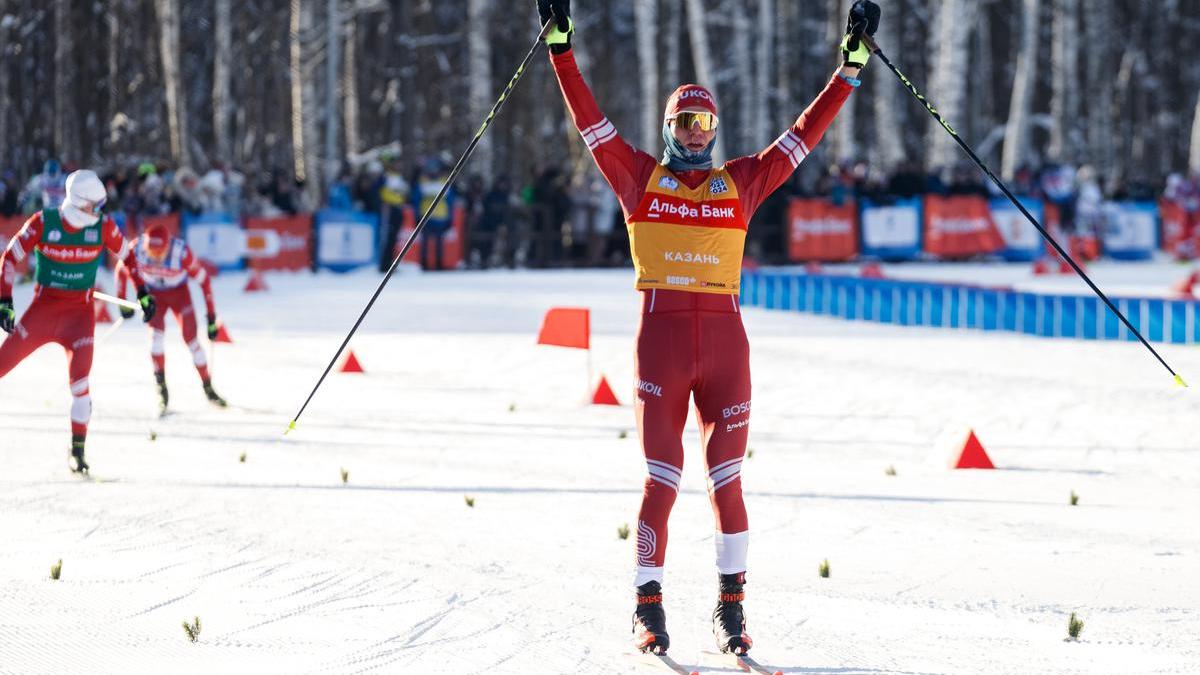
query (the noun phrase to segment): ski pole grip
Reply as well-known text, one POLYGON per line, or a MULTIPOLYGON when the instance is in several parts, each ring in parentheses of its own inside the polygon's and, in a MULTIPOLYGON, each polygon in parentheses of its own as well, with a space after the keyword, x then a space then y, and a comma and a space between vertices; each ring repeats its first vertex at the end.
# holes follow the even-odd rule
POLYGON ((864 41, 867 45, 869 50, 873 53, 877 54, 882 53, 878 45, 874 40, 873 37, 864 32, 861 34, 860 39, 864 41))

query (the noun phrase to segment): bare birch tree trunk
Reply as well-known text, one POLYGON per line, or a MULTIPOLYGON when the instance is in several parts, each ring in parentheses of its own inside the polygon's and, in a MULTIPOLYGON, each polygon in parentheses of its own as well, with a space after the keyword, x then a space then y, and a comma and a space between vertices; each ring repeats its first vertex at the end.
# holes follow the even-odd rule
POLYGON ((74 34, 75 28, 71 21, 69 0, 56 0, 54 7, 55 40, 54 63, 55 70, 54 123, 54 143, 57 154, 63 161, 80 161, 79 120, 82 116, 82 111, 75 110, 72 104, 75 98, 75 75, 76 69, 72 61, 74 53, 74 34))
MULTIPOLYGON (((664 76, 668 89, 673 90, 682 83, 680 74, 681 60, 681 37, 679 24, 683 18, 684 12, 683 0, 665 0, 667 4, 666 16, 657 24, 666 34, 666 62, 664 72, 664 76)), ((655 140, 655 145, 659 141, 655 140)))
POLYGON ((749 152, 756 142, 754 123, 755 99, 759 95, 754 90, 755 81, 753 63, 753 55, 750 42, 753 26, 746 8, 742 7, 742 0, 736 0, 725 5, 731 9, 725 14, 732 16, 733 34, 732 67, 736 75, 737 117, 734 121, 738 132, 737 136, 733 137, 736 141, 736 154, 749 152))
POLYGON ((1005 141, 1002 154, 1001 169, 1003 178, 1011 179, 1020 165, 1029 159, 1029 128, 1035 79, 1038 18, 1040 0, 1023 0, 1018 56, 1011 96, 1005 141))
MULTIPOLYGON (((901 106, 908 102, 900 99, 901 89, 897 80, 891 71, 881 63, 870 64, 874 102, 873 110, 875 138, 872 149, 874 165, 883 171, 892 171, 905 157, 903 142, 905 130, 902 124, 901 106)), ((875 37, 882 50, 886 52, 898 50, 901 46, 897 38, 896 22, 883 20, 880 24, 875 37)))
POLYGON ((643 148, 653 148, 658 146, 661 127, 661 104, 659 100, 659 89, 658 66, 660 57, 656 42, 660 35, 658 17, 658 0, 634 0, 636 42, 640 77, 639 77, 641 97, 640 114, 640 143, 643 148))
POLYGON ((1100 2, 1088 7, 1084 29, 1088 47, 1085 51, 1086 65, 1086 82, 1085 89, 1088 93, 1089 103, 1087 107, 1087 135, 1088 161, 1096 167, 1100 176, 1110 176, 1115 156, 1112 125, 1114 92, 1111 56, 1112 52, 1108 45, 1114 28, 1109 2, 1100 2))
POLYGON ((342 84, 344 131, 347 154, 357 154, 361 150, 360 127, 360 119, 357 64, 356 58, 358 46, 357 26, 358 22, 357 16, 351 15, 346 21, 343 63, 342 84))
POLYGON ((775 44, 774 32, 775 20, 775 0, 759 0, 758 13, 758 26, 755 37, 755 73, 752 94, 753 107, 751 145, 755 151, 765 147, 771 141, 772 131, 770 124, 771 98, 771 67, 773 63, 771 56, 771 49, 775 44))
POLYGON ((1074 163, 1077 158, 1068 156, 1078 145, 1077 127, 1079 115, 1078 39, 1079 33, 1078 0, 1056 0, 1055 7, 1052 54, 1052 84, 1051 113, 1053 121, 1048 152, 1053 159, 1074 163))
MULTIPOLYGON (((9 93, 10 69, 2 65, 10 62, 13 43, 11 38, 12 24, 6 21, 0 20, 0 101, 8 101, 13 100, 9 93)), ((5 104, 0 104, 0 139, 10 139, 10 110, 15 107, 5 104)), ((16 143, 4 143, 0 148, 0 166, 10 166, 16 154, 15 149, 16 143)))
POLYGON ((1191 131, 1191 135, 1188 158, 1188 168, 1190 173, 1200 173, 1200 94, 1197 94, 1197 99, 1194 106, 1194 113, 1191 131))
POLYGON ((156 0, 160 31, 160 50, 162 65, 163 83, 165 88, 172 160, 180 166, 190 165, 190 158, 186 110, 180 78, 179 53, 180 26, 178 0, 156 0))
MULTIPOLYGON (((492 82, 490 26, 494 9, 492 0, 467 0, 468 24, 468 95, 471 120, 483 120, 490 110, 494 95, 492 82)), ((493 147, 490 136, 485 135, 478 144, 475 153, 476 167, 486 175, 491 175, 493 168, 493 147)))
MULTIPOLYGON (((707 88, 717 99, 718 106, 722 103, 716 84, 716 80, 707 32, 706 17, 707 9, 705 0, 686 0, 687 18, 693 59, 699 84, 707 88)), ((713 166, 718 166, 723 163, 724 151, 720 133, 718 133, 713 151, 713 166)))
POLYGON ((316 79, 313 72, 312 43, 314 39, 314 0, 291 0, 290 16, 290 64, 292 112, 293 160, 296 181, 304 181, 306 193, 312 198, 319 194, 321 182, 321 168, 318 153, 318 123, 316 111, 316 79))
POLYGON ((231 94, 232 30, 231 0, 215 0, 214 45, 213 86, 212 102, 213 114, 213 130, 215 142, 215 152, 218 160, 226 163, 232 161, 232 138, 230 132, 231 94))
MULTIPOLYGON (((843 106, 831 128, 833 157, 837 161, 855 159, 858 150, 855 135, 856 125, 855 104, 858 97, 852 95, 843 106)), ((832 0, 832 3, 827 3, 833 16, 827 23, 827 42, 832 50, 839 44, 844 35, 845 19, 854 0, 832 0)))
MULTIPOLYGON (((777 103, 784 117, 790 117, 800 114, 795 108, 793 89, 793 82, 797 74, 792 70, 796 51, 794 41, 789 39, 776 40, 774 47, 776 54, 776 93, 777 103)), ((795 4, 787 0, 781 0, 777 5, 777 11, 775 20, 778 35, 792 35, 799 31, 798 10, 795 4)))
MULTIPOLYGON (((937 36, 930 90, 931 95, 944 119, 953 126, 962 120, 966 97, 966 78, 964 74, 969 71, 969 64, 964 63, 974 21, 977 0, 946 0, 940 4, 937 19, 937 36)), ((936 121, 931 119, 929 125, 926 161, 929 169, 936 170, 952 165, 959 160, 961 151, 954 141, 936 121)))

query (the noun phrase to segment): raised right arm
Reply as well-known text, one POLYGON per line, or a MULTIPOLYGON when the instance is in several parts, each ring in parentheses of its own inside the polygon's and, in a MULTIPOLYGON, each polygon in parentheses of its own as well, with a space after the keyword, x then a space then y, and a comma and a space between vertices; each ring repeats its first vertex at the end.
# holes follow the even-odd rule
POLYGON ((653 157, 625 142, 608 119, 600 110, 577 65, 572 50, 567 49, 559 53, 551 53, 550 58, 567 106, 576 127, 582 136, 598 167, 616 194, 626 217, 636 209, 644 193, 646 185, 657 163, 653 157))

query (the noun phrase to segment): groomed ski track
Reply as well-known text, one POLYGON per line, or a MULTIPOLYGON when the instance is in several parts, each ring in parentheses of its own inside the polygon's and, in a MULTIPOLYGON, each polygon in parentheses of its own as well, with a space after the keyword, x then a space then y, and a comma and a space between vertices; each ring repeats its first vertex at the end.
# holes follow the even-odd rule
MULTIPOLYGON (((627 660, 633 544, 616 536, 622 523, 634 530, 644 471, 632 414, 632 343, 638 312, 628 270, 594 272, 508 272, 397 275, 352 344, 366 375, 331 375, 291 436, 283 431, 378 280, 377 274, 268 276, 268 293, 243 294, 244 274, 216 279, 216 305, 236 344, 216 346, 213 381, 232 408, 209 407, 172 320, 167 323, 167 372, 174 415, 157 420, 145 328, 131 320, 97 349, 88 458, 99 481, 81 481, 66 472, 68 395, 62 350, 46 347, 0 382, 0 673, 641 673, 627 660), (541 315, 551 306, 591 307, 595 372, 607 376, 625 407, 583 406, 586 360, 583 352, 533 345, 541 315), (199 616, 200 641, 188 643, 180 623, 199 616), (61 580, 47 578, 56 560, 63 559, 61 580)), ((1063 673, 1194 673, 1200 671, 1200 418, 1194 391, 1177 390, 1141 346, 868 325, 797 314, 747 309, 755 386, 750 457, 743 469, 752 530, 746 607, 758 662, 785 672, 838 674, 1063 673), (1000 470, 950 472, 939 443, 967 424, 975 429, 1000 470), (1080 643, 1064 642, 1070 612, 1086 621, 1080 643), (823 559, 831 561, 831 578, 816 575, 823 559)), ((709 620, 715 591, 712 523, 696 429, 689 426, 682 492, 673 513, 665 592, 674 659, 692 665, 711 644, 709 620)), ((1097 282, 1163 288, 1186 271, 1153 265, 1092 267, 1097 282)), ((1200 351, 1163 345, 1162 354, 1193 384, 1200 387, 1200 351)), ((22 286, 15 304, 23 312, 32 289, 22 286)))

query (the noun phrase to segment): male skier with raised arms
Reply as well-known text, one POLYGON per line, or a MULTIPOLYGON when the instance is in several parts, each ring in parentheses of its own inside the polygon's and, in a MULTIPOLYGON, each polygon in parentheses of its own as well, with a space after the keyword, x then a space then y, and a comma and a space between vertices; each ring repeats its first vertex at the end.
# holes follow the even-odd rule
POLYGON ((0 379, 41 345, 55 341, 66 350, 69 362, 70 387, 73 399, 70 413, 72 438, 69 460, 72 472, 88 472, 84 450, 91 409, 89 376, 92 363, 95 320, 92 291, 102 252, 106 250, 127 265, 135 283, 144 321, 150 322, 155 313, 154 301, 142 282, 135 256, 113 220, 102 213, 108 192, 93 170, 82 170, 71 173, 66 182, 66 195, 59 209, 49 205, 30 217, 0 256, 0 328, 9 334, 0 347, 0 379), (33 301, 17 323, 13 307, 12 292, 15 277, 15 264, 31 254, 37 256, 36 284, 33 301))
MULTIPOLYGON (((210 277, 183 239, 171 236, 165 227, 158 225, 151 228, 136 241, 135 251, 142 277, 154 297, 159 312, 149 323, 151 338, 151 356, 159 397, 160 410, 166 414, 169 397, 165 379, 165 321, 168 311, 173 313, 184 340, 193 356, 193 362, 201 381, 207 400, 219 407, 226 407, 226 401, 216 393, 211 382, 206 355, 198 337, 195 310, 188 285, 188 278, 194 279, 201 287, 206 307, 207 333, 210 340, 215 340, 219 332, 210 277)), ((119 264, 116 271, 118 296, 124 297, 129 272, 125 266, 119 264)), ((120 313, 127 318, 132 315, 130 310, 122 309, 120 313)))
POLYGON ((851 10, 846 35, 841 44, 843 64, 797 122, 764 150, 713 169, 711 156, 718 122, 718 103, 708 90, 692 83, 681 86, 668 98, 662 131, 666 149, 661 162, 623 141, 598 107, 579 70, 571 50, 570 0, 537 0, 541 22, 556 21, 547 37, 553 66, 572 118, 597 164, 617 196, 626 220, 642 306, 635 356, 638 431, 648 468, 637 531, 633 641, 638 649, 662 654, 669 646, 661 588, 667 540, 667 519, 676 497, 683 464, 682 438, 690 397, 694 394, 717 529, 715 537, 719 584, 713 631, 721 651, 744 655, 752 645, 742 608, 749 526, 741 490, 740 467, 746 447, 751 403, 748 345, 738 306, 740 270, 748 221, 767 196, 782 185, 818 142, 854 88, 870 53, 859 36, 876 32, 880 8, 867 0, 858 0, 851 10))

